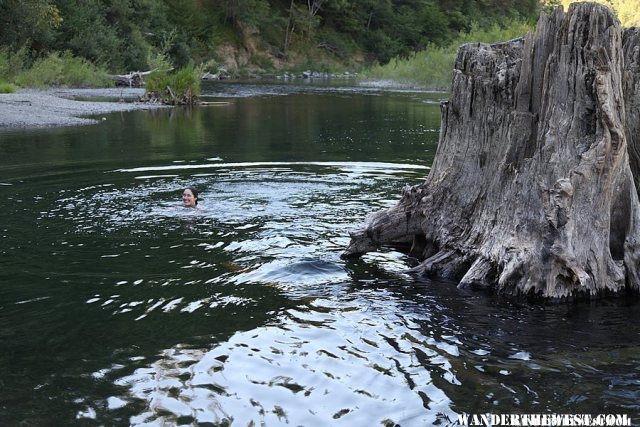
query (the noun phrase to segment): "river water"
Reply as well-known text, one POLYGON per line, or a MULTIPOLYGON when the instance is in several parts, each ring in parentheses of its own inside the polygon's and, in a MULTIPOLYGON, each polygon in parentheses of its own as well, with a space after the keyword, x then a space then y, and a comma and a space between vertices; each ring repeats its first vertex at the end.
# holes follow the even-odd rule
POLYGON ((339 258, 351 232, 371 212, 393 205, 404 186, 420 183, 427 174, 436 149, 440 123, 439 102, 445 93, 289 84, 217 84, 205 86, 205 94, 218 103, 207 107, 109 114, 98 125, 46 130, 0 131, 0 425, 65 425, 402 426, 451 425, 459 414, 588 413, 627 414, 640 423, 640 305, 635 301, 612 300, 565 305, 531 305, 504 301, 492 295, 455 289, 457 284, 415 279, 404 272, 417 261, 389 249, 348 262, 339 258), (181 189, 191 184, 202 192, 198 210, 181 208, 181 189))

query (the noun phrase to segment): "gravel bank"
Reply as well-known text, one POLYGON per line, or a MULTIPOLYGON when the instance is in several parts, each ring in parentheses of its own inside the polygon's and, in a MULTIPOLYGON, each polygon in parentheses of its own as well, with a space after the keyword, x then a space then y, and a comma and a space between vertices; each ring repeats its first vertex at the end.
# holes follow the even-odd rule
POLYGON ((81 125, 96 123, 99 119, 86 118, 85 116, 130 110, 166 108, 164 105, 134 102, 144 93, 144 89, 127 89, 114 88, 110 89, 56 89, 40 90, 26 89, 13 94, 0 94, 0 128, 30 128, 81 125), (120 102, 84 101, 75 100, 72 98, 92 98, 110 100, 123 100, 120 102))

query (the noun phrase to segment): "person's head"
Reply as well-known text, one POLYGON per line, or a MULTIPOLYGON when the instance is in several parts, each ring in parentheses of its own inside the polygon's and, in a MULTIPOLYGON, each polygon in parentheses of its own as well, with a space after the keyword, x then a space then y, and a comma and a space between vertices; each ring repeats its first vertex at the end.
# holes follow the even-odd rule
POLYGON ((183 190, 182 197, 183 205, 186 207, 195 207, 198 203, 198 191, 192 187, 188 187, 183 190))

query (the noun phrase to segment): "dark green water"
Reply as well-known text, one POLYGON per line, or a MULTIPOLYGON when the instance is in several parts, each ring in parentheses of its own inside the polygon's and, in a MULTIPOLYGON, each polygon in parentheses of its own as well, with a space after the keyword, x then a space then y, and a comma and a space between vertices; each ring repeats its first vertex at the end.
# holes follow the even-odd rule
POLYGON ((207 93, 228 104, 187 110, 179 109, 106 115, 99 125, 51 130, 0 131, 0 425, 210 425, 373 426, 380 425, 423 426, 455 419, 458 413, 616 413, 637 417, 640 410, 640 307, 637 302, 607 301, 590 304, 540 306, 511 304, 488 295, 457 290, 454 283, 416 281, 402 272, 415 261, 391 250, 368 255, 356 262, 339 259, 351 231, 371 212, 395 203, 403 186, 421 182, 435 153, 439 126, 438 94, 308 86, 248 85, 208 86, 207 93), (201 189, 201 209, 180 208, 181 189, 189 184, 201 189))

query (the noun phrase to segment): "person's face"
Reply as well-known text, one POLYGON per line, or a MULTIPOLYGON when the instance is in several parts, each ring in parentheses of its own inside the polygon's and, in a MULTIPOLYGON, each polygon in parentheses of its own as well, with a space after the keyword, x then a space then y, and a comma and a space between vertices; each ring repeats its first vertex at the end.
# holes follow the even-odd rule
POLYGON ((196 199, 193 194, 191 190, 187 189, 185 189, 182 195, 182 199, 184 207, 195 207, 196 205, 196 199))

